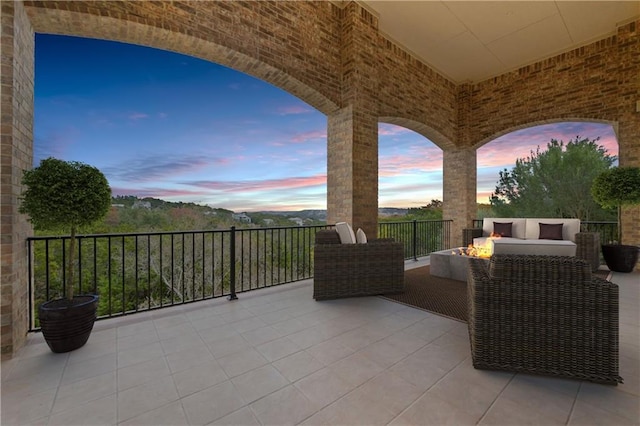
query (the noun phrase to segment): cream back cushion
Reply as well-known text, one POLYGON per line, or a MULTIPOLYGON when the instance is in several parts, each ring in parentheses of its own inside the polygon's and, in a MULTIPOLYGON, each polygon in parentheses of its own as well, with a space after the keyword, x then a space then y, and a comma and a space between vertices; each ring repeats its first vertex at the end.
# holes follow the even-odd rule
POLYGON ((335 228, 340 238, 341 244, 356 244, 356 239, 355 234, 352 228, 348 223, 344 222, 339 222, 335 224, 335 228))
POLYGON ((368 243, 367 242, 367 238, 365 232, 360 228, 359 227, 356 233, 356 237, 357 243, 362 244, 368 243))

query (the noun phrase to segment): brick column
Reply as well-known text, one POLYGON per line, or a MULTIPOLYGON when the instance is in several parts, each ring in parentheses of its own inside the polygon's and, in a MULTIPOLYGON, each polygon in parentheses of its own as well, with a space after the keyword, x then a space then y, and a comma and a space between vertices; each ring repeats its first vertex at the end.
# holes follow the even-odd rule
POLYGON ((453 220, 451 236, 451 247, 459 247, 462 243, 462 230, 471 226, 472 222, 476 215, 477 209, 476 200, 477 178, 476 151, 473 147, 466 149, 448 149, 443 151, 443 218, 453 220))
POLYGON ((328 117, 327 190, 327 222, 331 224, 342 221, 350 222, 355 230, 359 227, 363 229, 367 235, 372 237, 377 235, 378 193, 377 117, 365 113, 355 114, 353 106, 349 106, 338 111, 328 117))
POLYGON ((378 84, 376 54, 377 56, 378 26, 377 18, 355 2, 350 2, 341 11, 341 54, 342 108, 328 116, 328 128, 327 219, 328 223, 343 221, 351 223, 354 229, 361 227, 368 236, 375 237, 377 233, 378 205, 378 113, 377 90, 378 84))
POLYGON ((1 332, 1 351, 3 359, 10 357, 25 343, 28 326, 28 261, 25 240, 32 233, 31 228, 25 217, 18 213, 19 197, 22 191, 21 180, 23 170, 31 168, 33 163, 33 103, 34 59, 34 33, 23 6, 22 2, 8 2, 2 1, 0 7, 0 19, 1 23, 0 46, 2 53, 2 66, 0 75, 2 112, 0 134, 0 168, 2 207, 1 212, 1 282, 0 286, 1 332))

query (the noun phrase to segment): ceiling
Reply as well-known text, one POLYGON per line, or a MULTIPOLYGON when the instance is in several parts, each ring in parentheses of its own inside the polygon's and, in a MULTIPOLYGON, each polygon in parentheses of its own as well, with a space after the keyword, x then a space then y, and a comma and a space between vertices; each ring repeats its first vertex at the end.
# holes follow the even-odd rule
POLYGON ((615 33, 618 25, 632 21, 640 16, 640 0, 626 1, 411 1, 390 1, 366 0, 361 2, 379 18, 379 29, 390 38, 406 48, 423 61, 456 83, 481 81, 504 73, 606 37, 615 33))

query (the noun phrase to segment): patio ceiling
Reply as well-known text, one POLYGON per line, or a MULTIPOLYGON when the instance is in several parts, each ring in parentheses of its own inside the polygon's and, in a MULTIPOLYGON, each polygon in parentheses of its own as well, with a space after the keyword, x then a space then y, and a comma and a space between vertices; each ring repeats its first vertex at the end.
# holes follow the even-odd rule
POLYGON ((379 29, 425 62, 456 83, 469 82, 478 82, 615 34, 618 25, 629 22, 640 15, 640 1, 423 1, 388 1, 368 0, 362 2, 379 18, 379 29))

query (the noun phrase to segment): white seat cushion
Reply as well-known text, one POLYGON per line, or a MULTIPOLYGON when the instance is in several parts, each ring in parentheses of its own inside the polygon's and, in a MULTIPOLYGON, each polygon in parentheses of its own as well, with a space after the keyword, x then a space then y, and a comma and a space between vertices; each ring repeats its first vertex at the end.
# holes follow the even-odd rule
POLYGON ((571 241, 565 240, 549 240, 529 239, 525 240, 513 238, 502 238, 493 240, 493 254, 510 254, 533 255, 575 256, 577 245, 571 241))

